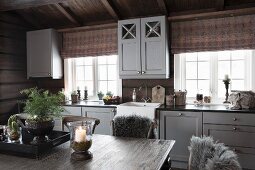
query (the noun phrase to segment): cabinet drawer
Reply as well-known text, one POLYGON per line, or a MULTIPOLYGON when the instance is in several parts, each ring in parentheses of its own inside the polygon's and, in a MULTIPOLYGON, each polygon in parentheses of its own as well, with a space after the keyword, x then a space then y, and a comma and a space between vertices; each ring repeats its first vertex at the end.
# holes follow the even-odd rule
POLYGON ((238 157, 238 160, 241 165, 242 168, 253 169, 255 168, 255 161, 254 163, 255 157, 255 149, 251 148, 240 148, 236 147, 238 148, 234 148, 234 150, 236 153, 238 157))
POLYGON ((203 115, 204 115, 203 120, 204 123, 215 124, 223 124, 240 125, 255 126, 255 114, 237 113, 222 113, 208 112, 204 112, 203 115))
POLYGON ((67 106, 62 107, 64 108, 64 112, 63 110, 62 115, 68 115, 81 116, 82 115, 81 112, 81 107, 77 107, 67 106))
POLYGON ((212 136, 214 139, 215 140, 219 140, 219 142, 222 142, 227 145, 233 147, 246 147, 255 148, 255 127, 243 126, 222 125, 216 125, 208 124, 204 124, 203 130, 204 128, 204 134, 208 136, 212 136))

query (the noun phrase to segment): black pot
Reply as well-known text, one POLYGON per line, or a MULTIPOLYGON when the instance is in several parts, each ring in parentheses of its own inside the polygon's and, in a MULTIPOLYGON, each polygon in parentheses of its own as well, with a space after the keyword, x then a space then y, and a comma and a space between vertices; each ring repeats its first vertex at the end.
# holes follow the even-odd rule
POLYGON ((52 131, 54 127, 54 120, 44 121, 41 122, 37 121, 26 120, 25 123, 26 126, 25 127, 28 132, 29 133, 33 135, 34 137, 33 142, 32 140, 31 144, 37 144, 42 143, 47 141, 48 139, 47 135, 49 135, 52 131))

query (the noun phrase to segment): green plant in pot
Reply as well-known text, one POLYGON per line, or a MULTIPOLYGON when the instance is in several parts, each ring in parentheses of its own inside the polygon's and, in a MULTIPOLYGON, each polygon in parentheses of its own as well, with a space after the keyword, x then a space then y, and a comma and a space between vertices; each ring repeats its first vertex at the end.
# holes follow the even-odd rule
POLYGON ((47 141, 47 135, 53 130, 54 124, 54 117, 59 117, 61 112, 63 111, 63 107, 61 105, 61 101, 62 103, 64 97, 63 93, 60 92, 56 94, 52 94, 47 90, 40 89, 34 88, 29 88, 31 89, 26 89, 21 91, 22 94, 27 94, 28 98, 25 104, 24 112, 28 114, 28 116, 26 120, 25 121, 25 127, 29 133, 30 133, 35 136, 33 142, 32 140, 32 144, 36 144, 47 141))
POLYGON ((8 131, 9 139, 14 142, 18 142, 20 138, 20 128, 17 122, 17 117, 16 115, 12 115, 8 120, 8 127, 9 133, 8 131))
POLYGON ((99 100, 103 100, 102 99, 104 95, 105 94, 101 91, 100 91, 97 93, 99 100))

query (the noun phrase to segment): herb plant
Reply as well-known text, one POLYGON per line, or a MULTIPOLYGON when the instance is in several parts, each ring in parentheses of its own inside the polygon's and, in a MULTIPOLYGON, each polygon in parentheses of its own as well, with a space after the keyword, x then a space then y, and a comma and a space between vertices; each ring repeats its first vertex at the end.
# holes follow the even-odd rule
POLYGON ((59 117, 61 112, 63 111, 63 107, 61 106, 61 102, 63 102, 64 98, 64 94, 60 92, 57 94, 52 94, 47 90, 39 89, 35 88, 31 88, 22 90, 21 92, 22 94, 26 94, 28 97, 27 101, 25 103, 26 105, 23 111, 29 115, 28 119, 31 121, 46 121, 51 120, 55 117, 59 117))

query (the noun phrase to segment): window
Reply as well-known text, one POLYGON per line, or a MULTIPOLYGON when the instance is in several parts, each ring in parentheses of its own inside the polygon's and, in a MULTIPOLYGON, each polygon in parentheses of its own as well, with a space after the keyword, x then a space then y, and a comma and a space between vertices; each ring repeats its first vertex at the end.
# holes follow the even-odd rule
POLYGON ((87 87, 88 91, 88 95, 90 99, 97 99, 97 92, 102 91, 105 95, 109 90, 115 95, 119 95, 118 88, 118 84, 119 82, 117 76, 117 55, 112 55, 110 56, 87 57, 76 58, 72 59, 65 59, 65 90, 70 93, 78 88, 82 91, 81 95, 83 98, 83 90, 87 87))
POLYGON ((230 79, 231 79, 230 90, 252 90, 252 60, 253 50, 235 50, 233 51, 204 52, 184 53, 175 55, 175 89, 178 90, 187 90, 187 99, 194 100, 197 92, 199 91, 206 95, 212 96, 212 98, 215 103, 223 101, 225 96, 225 86, 223 80, 225 75, 229 75, 230 79))

